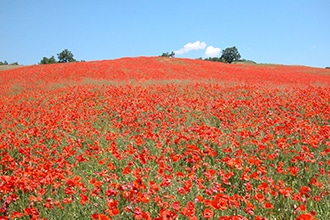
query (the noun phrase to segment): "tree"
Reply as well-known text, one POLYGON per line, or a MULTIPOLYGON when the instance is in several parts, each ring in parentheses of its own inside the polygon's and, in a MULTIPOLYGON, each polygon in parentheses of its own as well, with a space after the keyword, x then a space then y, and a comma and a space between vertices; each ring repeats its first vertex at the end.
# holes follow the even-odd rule
POLYGON ((57 62, 54 57, 54 56, 49 57, 51 58, 43 57, 43 58, 40 62, 40 64, 48 64, 57 63, 57 62))
POLYGON ((61 63, 72 62, 76 62, 76 60, 72 57, 74 56, 72 52, 67 49, 66 49, 61 52, 62 53, 57 54, 59 61, 57 62, 61 63))
POLYGON ((174 51, 170 52, 172 53, 166 52, 167 53, 162 53, 162 55, 160 56, 165 57, 173 58, 175 55, 174 51))
POLYGON ((0 65, 8 65, 8 62, 7 61, 1 62, 3 61, 0 61, 0 65))
POLYGON ((227 62, 221 57, 208 57, 210 58, 206 58, 203 60, 218 62, 227 62))
POLYGON ((52 64, 53 63, 57 63, 57 62, 54 56, 51 56, 49 59, 49 63, 52 64))
POLYGON ((48 64, 49 62, 49 58, 45 57, 44 56, 40 62, 40 64, 48 64))
POLYGON ((222 59, 226 62, 229 63, 233 63, 231 62, 236 61, 240 59, 241 57, 240 53, 239 53, 237 48, 234 46, 235 47, 226 48, 226 49, 222 51, 222 55, 220 59, 222 59))

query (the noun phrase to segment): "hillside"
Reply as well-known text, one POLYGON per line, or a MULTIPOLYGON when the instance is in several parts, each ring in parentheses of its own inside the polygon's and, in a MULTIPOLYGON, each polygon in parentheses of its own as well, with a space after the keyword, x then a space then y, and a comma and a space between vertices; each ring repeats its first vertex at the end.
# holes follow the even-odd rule
POLYGON ((264 83, 292 85, 316 85, 329 86, 330 78, 330 70, 325 69, 300 66, 265 65, 229 64, 198 60, 171 58, 154 57, 140 57, 136 58, 124 58, 113 60, 56 64, 27 66, 15 69, 0 71, 0 77, 1 87, 18 84, 23 87, 45 86, 58 85, 68 83, 85 83, 98 81, 98 83, 131 82, 140 82, 164 80, 175 80, 206 81, 229 82, 253 84, 264 84, 264 83))
POLYGON ((330 183, 329 178, 330 156, 330 70, 298 66, 229 64, 187 59, 174 59, 155 57, 140 57, 102 61, 30 66, 9 70, 0 71, 0 205, 0 219, 78 219, 109 220, 134 219, 138 220, 189 219, 313 219, 326 220, 330 213, 330 183))

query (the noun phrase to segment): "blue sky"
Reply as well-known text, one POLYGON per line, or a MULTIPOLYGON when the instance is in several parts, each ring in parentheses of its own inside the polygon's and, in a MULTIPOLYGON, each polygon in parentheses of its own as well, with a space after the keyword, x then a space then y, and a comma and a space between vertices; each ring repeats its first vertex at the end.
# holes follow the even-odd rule
POLYGON ((68 1, 60 0, 0 0, 0 61, 15 62, 26 65, 39 63, 42 57, 55 56, 64 49, 69 49, 77 60, 101 60, 140 56, 157 56, 165 52, 176 51, 176 57, 195 58, 218 54, 222 50, 228 47, 236 46, 243 58, 253 60, 259 63, 270 63, 303 65, 319 67, 330 66, 330 0, 276 0, 271 1, 259 0, 165 0, 99 0, 95 1, 81 0, 72 0, 68 1))

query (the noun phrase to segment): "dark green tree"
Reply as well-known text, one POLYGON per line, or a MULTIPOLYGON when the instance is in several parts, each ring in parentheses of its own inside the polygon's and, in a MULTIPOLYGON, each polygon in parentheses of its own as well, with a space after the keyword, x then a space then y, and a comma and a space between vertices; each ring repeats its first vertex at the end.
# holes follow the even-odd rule
POLYGON ((226 49, 222 51, 222 55, 220 59, 222 59, 226 62, 229 63, 233 63, 231 62, 236 61, 240 59, 241 57, 240 53, 239 53, 237 48, 234 46, 235 47, 226 48, 226 49))
POLYGON ((162 53, 162 55, 160 56, 164 57, 168 57, 173 58, 175 55, 174 51, 170 52, 172 53, 166 52, 167 53, 162 53))
POLYGON ((7 61, 1 62, 3 61, 0 61, 0 65, 8 65, 8 62, 7 61))
POLYGON ((57 62, 54 57, 54 56, 49 57, 51 58, 43 57, 43 58, 40 62, 40 64, 48 64, 57 63, 57 62))
POLYGON ((62 53, 57 54, 58 58, 59 61, 57 62, 61 63, 72 62, 76 62, 76 60, 72 57, 74 57, 73 53, 67 49, 66 49, 61 52, 62 53))
POLYGON ((44 56, 40 62, 40 64, 48 64, 49 62, 49 58, 45 57, 44 56))
POLYGON ((221 57, 208 57, 210 58, 205 58, 204 60, 216 62, 227 62, 221 57))

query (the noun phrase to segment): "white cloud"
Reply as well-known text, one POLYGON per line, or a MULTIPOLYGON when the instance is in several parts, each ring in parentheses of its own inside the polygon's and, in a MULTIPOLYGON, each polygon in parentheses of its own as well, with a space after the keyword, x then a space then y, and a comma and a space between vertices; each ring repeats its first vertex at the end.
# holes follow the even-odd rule
POLYGON ((212 46, 208 46, 205 51, 205 56, 208 57, 216 57, 220 54, 221 50, 220 48, 216 48, 212 46))
POLYGON ((173 52, 178 55, 181 55, 193 50, 201 50, 205 49, 206 45, 207 46, 205 42, 196 41, 193 43, 188 43, 182 48, 173 52))

